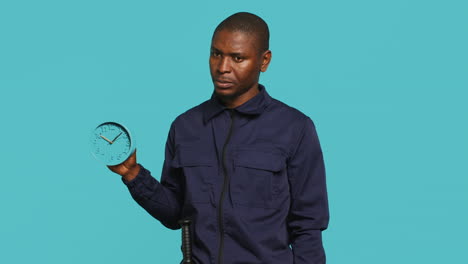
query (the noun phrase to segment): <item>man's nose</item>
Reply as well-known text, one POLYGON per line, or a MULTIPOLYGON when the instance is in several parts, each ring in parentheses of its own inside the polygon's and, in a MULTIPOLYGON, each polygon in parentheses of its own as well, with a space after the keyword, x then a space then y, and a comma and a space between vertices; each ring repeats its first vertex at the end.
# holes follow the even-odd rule
POLYGON ((226 57, 222 57, 219 61, 218 67, 218 71, 221 73, 229 73, 231 71, 231 67, 229 59, 229 57, 225 56, 226 57))

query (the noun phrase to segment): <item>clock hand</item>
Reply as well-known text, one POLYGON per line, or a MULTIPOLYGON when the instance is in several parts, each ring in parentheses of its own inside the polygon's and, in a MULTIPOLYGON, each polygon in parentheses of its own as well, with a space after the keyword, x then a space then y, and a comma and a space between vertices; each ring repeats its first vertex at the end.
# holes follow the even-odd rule
POLYGON ((116 136, 112 141, 113 144, 116 140, 123 132, 122 132, 116 136))
POLYGON ((101 135, 100 136, 100 137, 107 141, 108 143, 109 141, 109 145, 110 144, 114 143, 105 137, 101 135))

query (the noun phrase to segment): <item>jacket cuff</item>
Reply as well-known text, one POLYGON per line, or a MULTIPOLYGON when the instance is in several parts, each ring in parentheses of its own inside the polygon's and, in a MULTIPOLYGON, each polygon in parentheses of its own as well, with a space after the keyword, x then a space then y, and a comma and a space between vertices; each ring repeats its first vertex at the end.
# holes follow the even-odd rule
POLYGON ((135 178, 129 181, 125 180, 124 177, 121 177, 122 182, 130 189, 132 189, 139 185, 143 184, 147 179, 150 174, 151 173, 140 164, 139 163, 137 164, 141 167, 140 168, 139 172, 135 178))

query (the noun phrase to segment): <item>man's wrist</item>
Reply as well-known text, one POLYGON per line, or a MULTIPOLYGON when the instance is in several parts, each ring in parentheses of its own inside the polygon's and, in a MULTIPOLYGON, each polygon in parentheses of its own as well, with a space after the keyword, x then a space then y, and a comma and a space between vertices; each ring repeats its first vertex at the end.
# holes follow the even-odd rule
POLYGON ((138 174, 140 170, 140 166, 141 165, 137 164, 136 165, 130 168, 129 169, 127 172, 122 175, 122 176, 126 181, 130 181, 134 179, 138 174))

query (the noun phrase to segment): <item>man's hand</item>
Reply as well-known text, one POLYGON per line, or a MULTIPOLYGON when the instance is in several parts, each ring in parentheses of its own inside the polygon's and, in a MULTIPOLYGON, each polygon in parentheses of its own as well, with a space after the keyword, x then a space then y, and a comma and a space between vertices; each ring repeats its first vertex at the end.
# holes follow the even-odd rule
POLYGON ((125 180, 130 181, 136 177, 138 175, 140 168, 136 161, 136 149, 133 154, 126 160, 122 163, 117 165, 109 166, 108 167, 110 170, 122 176, 125 180))

